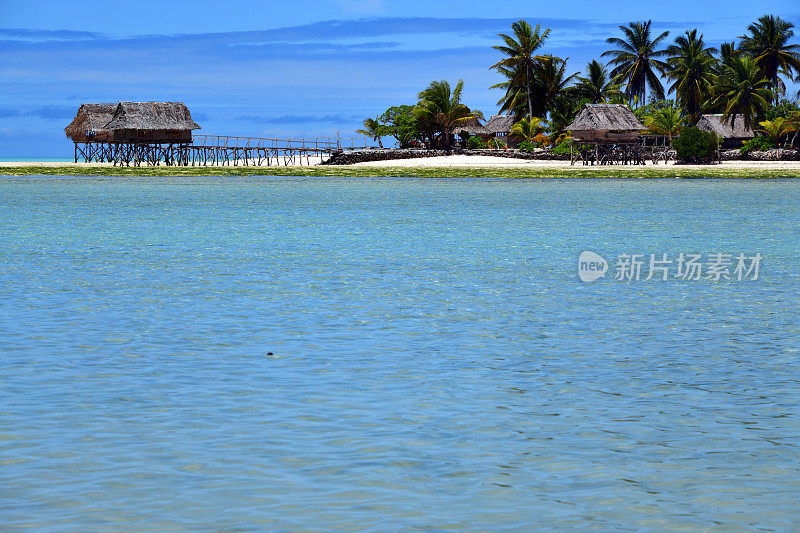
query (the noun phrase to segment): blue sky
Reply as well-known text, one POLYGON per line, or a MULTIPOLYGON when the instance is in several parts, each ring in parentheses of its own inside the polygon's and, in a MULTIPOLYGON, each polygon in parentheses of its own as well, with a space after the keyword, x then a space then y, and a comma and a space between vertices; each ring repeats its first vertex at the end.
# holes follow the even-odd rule
POLYGON ((120 0, 115 2, 21 1, 0 0, 0 157, 69 156, 73 148, 62 132, 81 103, 126 100, 184 100, 205 134, 283 136, 351 135, 365 117, 377 115, 391 105, 414 102, 416 94, 433 79, 465 80, 464 102, 488 115, 495 113, 499 93, 487 88, 500 79, 487 67, 499 59, 491 47, 514 20, 521 18, 553 29, 544 52, 569 58, 569 72, 579 71, 606 49, 605 38, 618 34, 617 25, 652 18, 656 27, 675 34, 697 26, 712 45, 740 36, 752 20, 765 13, 774 13, 800 26, 800 5, 795 1, 673 1, 668 4, 582 1, 558 2, 439 2, 372 0, 287 2, 120 0))

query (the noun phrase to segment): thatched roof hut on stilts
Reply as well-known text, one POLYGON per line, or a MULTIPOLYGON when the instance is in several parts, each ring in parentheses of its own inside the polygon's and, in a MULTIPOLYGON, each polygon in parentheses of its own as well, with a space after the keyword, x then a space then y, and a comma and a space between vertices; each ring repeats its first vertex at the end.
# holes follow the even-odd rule
POLYGON ((116 103, 85 103, 80 106, 75 117, 69 125, 64 129, 66 136, 75 142, 105 142, 113 140, 113 132, 107 129, 106 125, 110 122, 113 117, 118 104, 116 103))
POLYGON ((189 110, 182 102, 121 102, 117 105, 112 119, 106 124, 106 128, 113 131, 115 141, 132 142, 163 143, 189 143, 192 139, 192 130, 200 129, 199 125, 192 120, 189 110))
POLYGON ((189 146, 192 141, 192 131, 201 127, 192 119, 188 109, 182 102, 120 102, 115 104, 107 103, 97 104, 91 103, 81 105, 74 119, 65 129, 66 136, 73 140, 75 147, 75 162, 82 158, 86 161, 124 163, 137 165, 143 162, 154 164, 164 161, 167 165, 188 163, 189 146))
MULTIPOLYGON (((570 133, 573 144, 592 145, 593 153, 583 150, 581 153, 584 164, 594 163, 603 164, 644 164, 639 138, 640 133, 647 129, 626 105, 616 104, 586 104, 567 128, 570 133)), ((571 164, 575 163, 575 156, 574 151, 571 156, 571 164)))

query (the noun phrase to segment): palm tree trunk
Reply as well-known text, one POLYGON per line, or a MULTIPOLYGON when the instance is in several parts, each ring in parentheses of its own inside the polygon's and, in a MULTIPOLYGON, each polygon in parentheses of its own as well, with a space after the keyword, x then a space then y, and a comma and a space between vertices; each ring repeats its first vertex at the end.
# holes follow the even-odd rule
POLYGON ((526 82, 527 100, 528 104, 529 118, 533 118, 532 107, 531 97, 530 84, 530 65, 526 65, 526 82))
POLYGON ((778 83, 778 77, 777 72, 776 70, 775 76, 771 79, 772 84, 774 103, 776 106, 779 104, 778 83))

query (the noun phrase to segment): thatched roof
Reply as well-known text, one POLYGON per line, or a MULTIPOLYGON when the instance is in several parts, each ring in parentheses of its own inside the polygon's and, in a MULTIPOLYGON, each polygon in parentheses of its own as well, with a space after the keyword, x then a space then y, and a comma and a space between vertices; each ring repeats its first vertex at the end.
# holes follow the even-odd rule
POLYGON ((493 134, 508 134, 510 131, 515 121, 513 116, 509 115, 493 115, 487 122, 485 126, 488 131, 493 134))
POLYGON ((85 103, 80 106, 76 115, 72 122, 64 129, 66 136, 72 138, 85 136, 87 132, 100 133, 105 133, 108 131, 105 126, 113 118, 117 103, 85 103))
POLYGON ((487 135, 489 132, 485 126, 481 124, 478 118, 473 118, 468 121, 464 123, 455 125, 452 130, 452 134, 458 135, 460 132, 465 131, 471 135, 487 135))
POLYGON ((642 131, 647 129, 636 117, 633 113, 626 105, 618 104, 586 104, 571 123, 566 129, 570 131, 624 131, 635 132, 642 131))
POLYGON ((724 139, 742 139, 753 138, 755 135, 752 129, 745 129, 744 124, 744 120, 742 116, 738 116, 733 122, 733 127, 730 120, 722 121, 722 114, 714 114, 710 115, 702 115, 696 126, 701 130, 714 133, 720 136, 724 139))
POLYGON ((105 127, 111 130, 142 130, 146 131, 163 130, 189 130, 200 129, 199 125, 193 121, 187 107, 181 102, 120 102, 117 106, 112 120, 105 127))

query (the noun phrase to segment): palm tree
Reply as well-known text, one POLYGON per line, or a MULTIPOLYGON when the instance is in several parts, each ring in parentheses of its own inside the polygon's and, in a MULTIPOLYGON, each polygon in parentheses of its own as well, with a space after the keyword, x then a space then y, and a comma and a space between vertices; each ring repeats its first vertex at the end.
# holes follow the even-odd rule
POLYGON ((705 46, 702 34, 698 37, 697 30, 693 29, 675 39, 675 43, 666 49, 669 55, 667 77, 674 82, 669 87, 668 92, 675 92, 677 101, 692 123, 699 121, 701 108, 707 95, 711 93, 715 65, 714 48, 705 46))
POLYGON ((793 133, 792 138, 788 145, 794 146, 797 137, 800 132, 800 111, 793 111, 786 120, 788 131, 793 133))
POLYGON ((534 138, 545 130, 544 121, 542 118, 536 117, 526 117, 513 124, 510 133, 511 137, 521 141, 533 142, 534 138))
MULTIPOLYGON (((794 81, 799 84, 800 84, 800 71, 794 81)), ((800 99, 800 89, 799 89, 796 94, 795 97, 798 99, 800 99)))
POLYGON ((770 121, 762 121, 758 124, 762 127, 758 131, 766 136, 774 143, 776 147, 779 146, 780 140, 782 137, 792 131, 791 127, 783 117, 778 117, 770 121))
POLYGON ((575 92, 579 97, 587 99, 592 103, 596 104, 601 103, 606 103, 620 93, 620 85, 611 80, 605 67, 595 59, 587 65, 586 77, 577 77, 578 83, 574 88, 575 92))
POLYGON ((524 76, 524 85, 526 89, 529 116, 533 116, 533 110, 531 98, 531 72, 536 58, 534 54, 544 43, 550 34, 550 29, 546 29, 540 33, 540 26, 536 24, 535 31, 526 20, 518 20, 512 24, 513 37, 506 34, 498 34, 506 44, 492 47, 508 56, 489 68, 495 69, 502 67, 508 71, 512 70, 520 77, 524 76))
POLYGON ((674 136, 679 133, 684 124, 684 118, 678 109, 673 107, 663 107, 652 114, 645 119, 645 124, 650 131, 656 134, 667 136, 671 145, 674 136))
POLYGON ((450 84, 445 80, 431 82, 428 88, 418 93, 419 103, 416 110, 422 122, 435 125, 442 137, 444 146, 451 146, 451 133, 455 126, 465 123, 475 118, 483 118, 483 114, 478 111, 472 111, 460 101, 463 89, 463 80, 459 80, 455 88, 451 90, 450 84))
POLYGON ((741 54, 741 51, 736 48, 735 42, 723 42, 720 46, 720 63, 719 67, 733 59, 741 54))
POLYGON ((524 70, 516 67, 509 68, 499 67, 496 70, 506 77, 506 81, 495 84, 490 87, 492 89, 500 89, 504 90, 504 96, 496 103, 500 108, 499 113, 505 113, 512 114, 519 118, 528 116, 528 93, 524 70))
POLYGON ((362 134, 368 137, 371 137, 378 142, 379 146, 383 148, 381 137, 390 133, 389 129, 386 125, 382 124, 376 119, 369 118, 363 121, 364 128, 362 129, 356 130, 356 133, 362 134))
POLYGON ((776 104, 779 95, 786 88, 778 75, 782 73, 791 77, 793 69, 800 72, 800 45, 787 43, 794 35, 794 24, 772 15, 764 15, 754 23, 748 26, 749 35, 741 36, 741 48, 753 57, 763 75, 768 81, 773 92, 776 104))
POLYGON ((571 82, 577 76, 577 72, 567 76, 565 71, 567 60, 548 55, 540 57, 534 64, 533 70, 532 97, 535 103, 534 111, 537 116, 542 116, 551 111, 554 103, 559 96, 565 93, 571 82))
POLYGON ((611 75, 621 83, 627 83, 625 93, 631 102, 634 96, 640 96, 640 101, 645 102, 646 88, 650 88, 657 98, 664 98, 664 89, 656 73, 664 73, 668 66, 665 62, 657 59, 667 54, 666 50, 658 50, 659 44, 668 36, 669 32, 664 32, 654 39, 651 38, 651 30, 652 20, 646 22, 633 22, 626 26, 618 26, 624 35, 625 39, 615 37, 605 40, 609 44, 614 45, 618 48, 604 52, 601 56, 613 56, 610 65, 615 65, 611 75))
POLYGON ((583 103, 568 93, 564 93, 555 99, 551 106, 550 117, 549 121, 550 125, 549 129, 551 136, 551 140, 555 143, 557 143, 566 130, 567 126, 571 123, 583 107, 583 103))
POLYGON ((769 83, 764 77, 754 60, 747 56, 738 56, 731 59, 723 66, 720 75, 715 78, 714 98, 712 104, 722 110, 723 120, 730 120, 733 127, 738 116, 742 117, 746 129, 752 128, 758 117, 762 115, 773 95, 769 87, 769 83))

